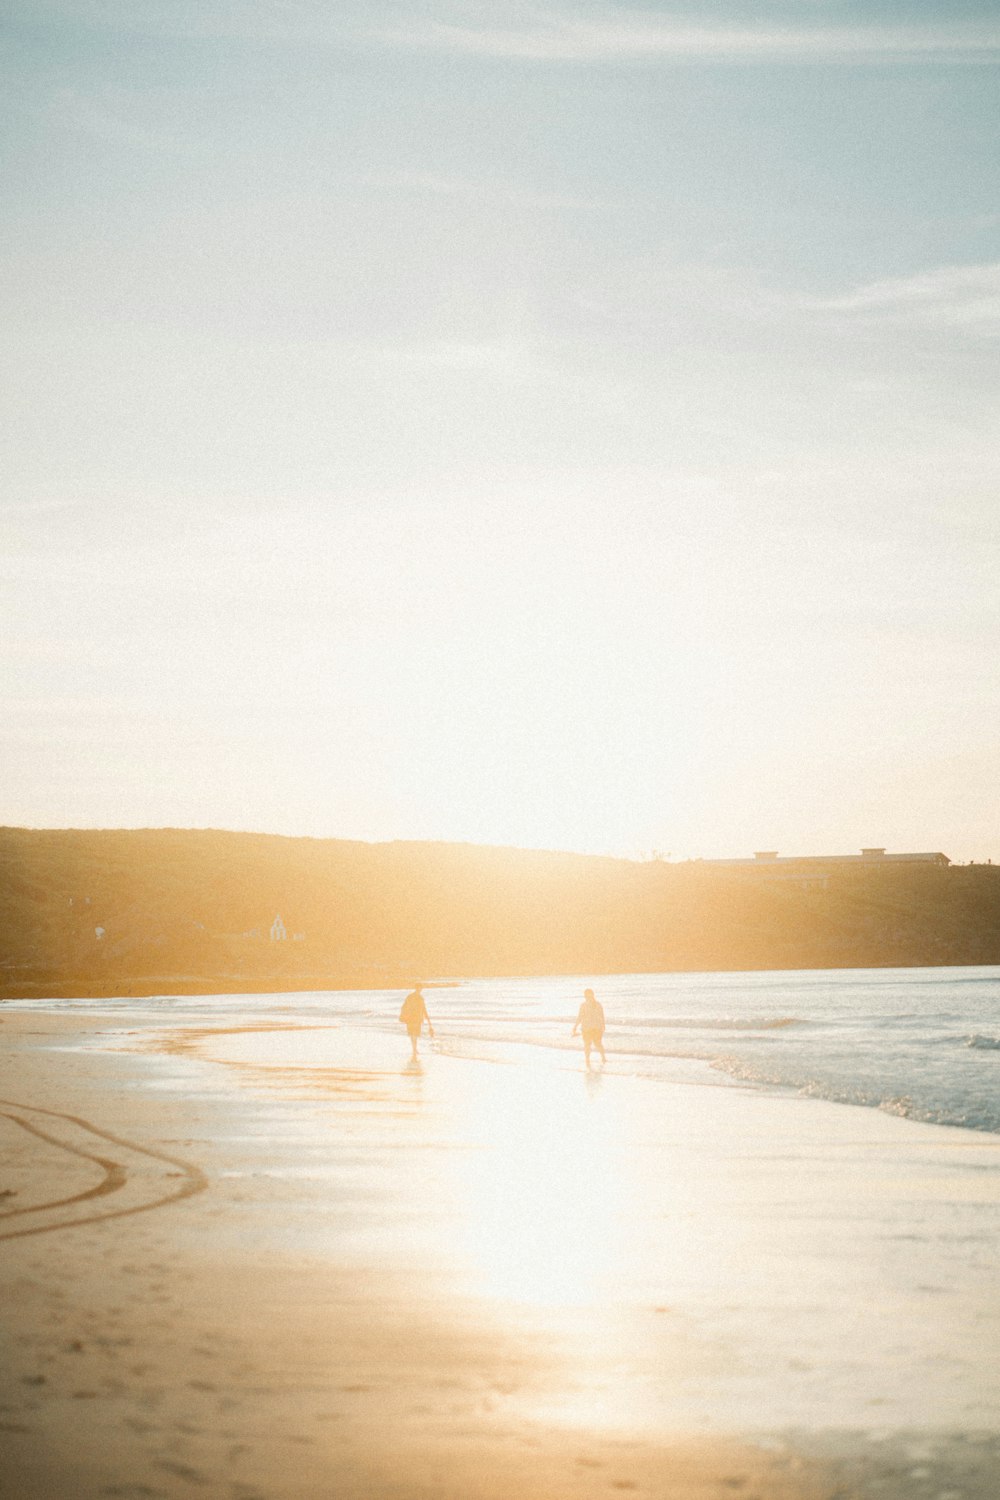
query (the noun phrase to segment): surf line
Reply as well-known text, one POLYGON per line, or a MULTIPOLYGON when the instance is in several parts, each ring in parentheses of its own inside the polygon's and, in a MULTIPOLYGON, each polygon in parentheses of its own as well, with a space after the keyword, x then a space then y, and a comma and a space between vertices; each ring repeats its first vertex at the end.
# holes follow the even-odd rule
POLYGON ((63 1120, 92 1136, 136 1153, 164 1162, 178 1170, 184 1179, 176 1188, 151 1201, 126 1208, 111 1209, 52 1224, 36 1225, 13 1230, 0 1229, 0 1240, 31 1236, 144 1212, 182 1200, 207 1189, 210 1180, 200 1168, 182 1158, 150 1147, 142 1146, 110 1132, 78 1116, 0 1098, 0 1113, 23 1129, 60 1149, 95 1163, 104 1173, 103 1180, 91 1188, 68 1197, 0 1213, 0 1223, 17 1216, 47 1212, 119 1191, 128 1184, 129 1176, 126 1165, 62 1140, 24 1117, 23 1112, 63 1120))

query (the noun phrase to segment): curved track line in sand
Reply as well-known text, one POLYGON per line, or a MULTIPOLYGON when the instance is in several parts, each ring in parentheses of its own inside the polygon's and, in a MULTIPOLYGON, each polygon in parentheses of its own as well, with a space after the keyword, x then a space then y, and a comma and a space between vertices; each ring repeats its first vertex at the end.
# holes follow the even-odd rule
POLYGON ((125 1185, 127 1178, 125 1168, 119 1163, 101 1157, 65 1142, 34 1125, 28 1120, 5 1109, 0 1109, 0 1114, 38 1138, 63 1150, 95 1163, 104 1170, 104 1179, 94 1187, 67 1197, 49 1202, 0 1211, 0 1221, 30 1213, 62 1207, 118 1190, 125 1185))
POLYGON ((177 1169, 185 1180, 174 1189, 148 1202, 121 1209, 112 1209, 50 1224, 38 1225, 9 1231, 0 1229, 0 1240, 31 1236, 144 1212, 176 1202, 205 1190, 208 1186, 208 1177, 201 1169, 183 1159, 153 1148, 142 1146, 103 1129, 79 1116, 12 1101, 0 1099, 0 1114, 47 1143, 98 1165, 104 1173, 104 1179, 94 1187, 69 1197, 0 1213, 0 1222, 24 1214, 37 1214, 119 1191, 131 1181, 125 1165, 61 1140, 14 1111, 64 1120, 90 1135, 144 1156, 164 1162, 177 1169))

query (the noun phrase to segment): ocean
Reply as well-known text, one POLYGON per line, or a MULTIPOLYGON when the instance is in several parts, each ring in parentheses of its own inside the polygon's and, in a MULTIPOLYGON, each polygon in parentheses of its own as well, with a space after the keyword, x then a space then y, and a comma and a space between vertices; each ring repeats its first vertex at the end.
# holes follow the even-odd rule
MULTIPOLYGON (((1000 1226, 1000 967, 447 980, 425 990, 436 1031, 411 1062, 399 989, 6 1002, 1 1008, 11 1132, 36 1109, 46 1155, 59 1134, 87 1184, 110 1150, 127 1172, 121 1199, 30 1205, 28 1177, 8 1179, 44 1227, 118 1216, 124 1264, 140 1267, 151 1243, 158 1267, 208 1262, 282 1271, 290 1288, 308 1268, 370 1303, 373 1325, 406 1286, 454 1331, 472 1322, 545 1350, 547 1375, 498 1400, 504 1421, 551 1422, 565 1432, 791 1431, 917 1435, 902 1493, 913 1500, 996 1490, 966 1485, 966 1434, 995 1434, 1000 1398, 1000 1313, 995 1266, 1000 1226), (605 1005, 607 1064, 588 1073, 572 1022, 588 985, 605 1005), (124 1215, 174 1201, 178 1159, 210 1184, 185 1210, 134 1221, 124 1215), (953 1485, 936 1465, 937 1436, 957 1444, 953 1485)), ((315 1316, 336 1362, 338 1291, 318 1297, 315 1316)), ((116 1236, 100 1226, 72 1243, 110 1253, 116 1236)), ((272 1356, 270 1341, 253 1360, 263 1370, 272 1356)))
MULTIPOLYGON (((426 992, 440 1053, 484 1059, 581 1064, 581 1045, 569 1035, 585 985, 593 988, 606 1010, 608 1067, 617 1074, 790 1092, 854 1106, 871 1107, 919 1121, 1000 1134, 1000 966, 947 968, 627 975, 430 981, 426 992)), ((256 1017, 317 1025, 347 1021, 373 1031, 402 1033, 398 1020, 400 990, 366 990, 112 1000, 9 1001, 6 1006, 122 1012, 147 1021, 160 1018, 173 1024, 222 1025, 237 1014, 245 1025, 256 1017)))

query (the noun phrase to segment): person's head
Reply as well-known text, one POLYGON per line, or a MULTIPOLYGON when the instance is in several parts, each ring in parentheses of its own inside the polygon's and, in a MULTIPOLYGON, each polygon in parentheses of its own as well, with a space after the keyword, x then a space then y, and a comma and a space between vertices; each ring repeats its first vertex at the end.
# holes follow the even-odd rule
POLYGON ((593 990, 588 988, 589 989, 585 989, 584 994, 585 999, 592 1001, 596 998, 595 997, 593 990))

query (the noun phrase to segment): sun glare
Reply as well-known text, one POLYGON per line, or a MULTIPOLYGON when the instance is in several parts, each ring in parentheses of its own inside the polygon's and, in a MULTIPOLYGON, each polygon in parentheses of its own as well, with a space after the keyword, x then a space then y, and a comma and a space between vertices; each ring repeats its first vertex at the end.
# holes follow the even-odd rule
POLYGON ((579 1075, 544 1068, 492 1069, 489 1085, 464 1099, 471 1149, 461 1166, 461 1204, 466 1252, 473 1286, 480 1295, 503 1302, 554 1307, 583 1306, 600 1300, 619 1260, 621 1179, 619 1137, 601 1095, 599 1077, 582 1080, 579 1075))

